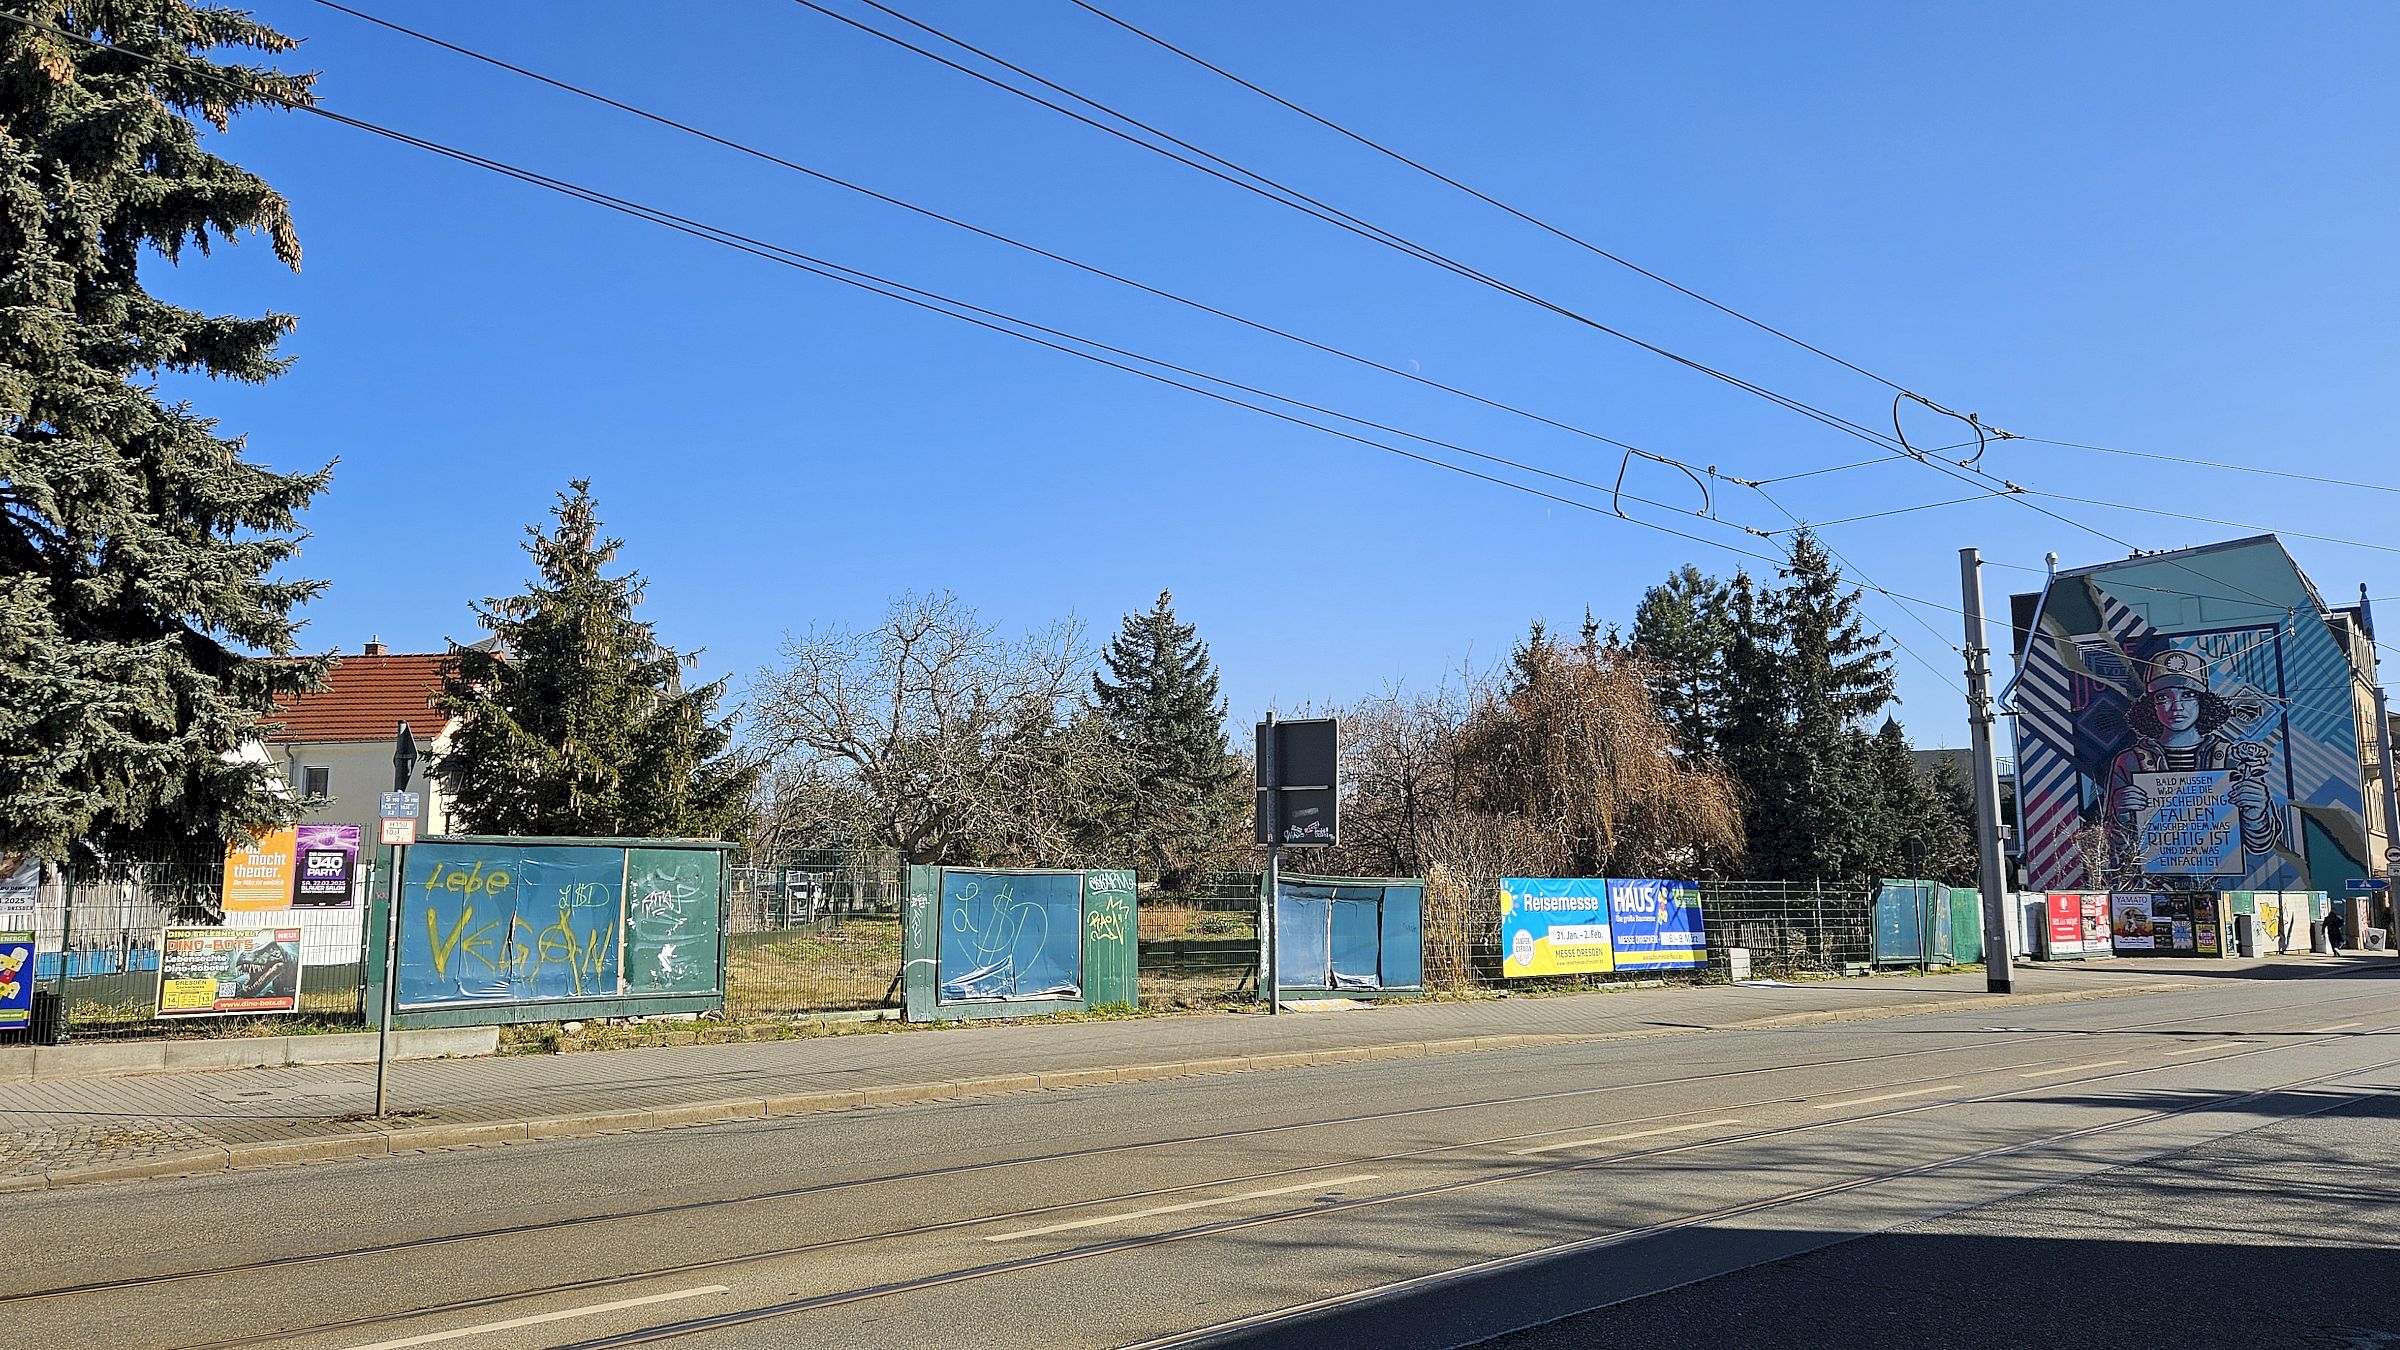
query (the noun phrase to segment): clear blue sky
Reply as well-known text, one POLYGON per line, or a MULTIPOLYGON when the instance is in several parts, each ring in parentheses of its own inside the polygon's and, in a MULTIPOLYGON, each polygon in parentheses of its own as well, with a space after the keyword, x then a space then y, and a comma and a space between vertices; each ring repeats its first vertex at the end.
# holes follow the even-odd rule
MULTIPOLYGON (((1532 620, 1627 619, 1642 590, 1686 559, 1721 575, 1755 561, 1429 468, 996 336, 302 115, 253 111, 215 143, 294 202, 307 266, 287 275, 258 240, 151 274, 160 291, 206 308, 297 314, 291 374, 264 387, 172 384, 278 467, 341 459, 298 570, 333 583, 309 612, 312 647, 426 649, 475 636, 468 602, 522 585, 521 533, 570 477, 589 476, 664 637, 740 684, 791 629, 872 623, 893 592, 947 587, 1012 631, 1074 612, 1100 636, 1165 587, 1214 648, 1235 721, 1490 663, 1532 620)), ((2400 167, 2400 11, 2385 5, 1625 5, 1107 1, 1123 17, 1596 243, 1945 403, 2022 434, 2381 482, 2400 480, 2391 458, 2400 167)), ((699 6, 380 4, 387 17, 1202 300, 1661 453, 1757 479, 1874 457, 1881 451, 1621 342, 1171 164, 781 0, 699 6)), ((268 0, 259 16, 307 42, 285 65, 320 70, 324 105, 1143 352, 1563 473, 1613 482, 1616 451, 1135 295, 397 36, 304 0, 268 0)), ((1874 427, 1889 426, 1890 392, 1421 178, 1059 1, 908 0, 909 12, 1160 127, 1617 328, 1874 427)), ((1985 466, 2029 487, 2380 543, 2398 496, 2020 443, 1992 450, 1985 466)), ((2002 500, 1829 528, 1830 544, 1883 586, 1955 606, 1960 545, 2020 569, 2103 562, 2123 549, 2002 500)), ((1922 744, 1961 737, 1957 615, 1870 598, 1870 616, 1903 642, 1900 714, 1922 744)), ((1769 489, 1802 518, 1827 521, 1971 492, 1922 464, 1888 461, 1769 489)), ((2286 536, 2326 596, 2400 595, 2400 556, 2286 536)), ((2042 504, 2150 549, 2248 532, 2051 500, 2042 504)), ((1789 523, 1754 492, 1721 487, 1719 515, 1765 529, 1789 523)), ((1640 506, 1635 512, 1742 548, 1767 547, 1735 529, 1640 506)), ((1672 470, 1636 465, 1643 495, 1685 501, 1672 470)), ((1991 569, 1994 610, 2036 571, 1991 569)), ((1918 413, 1910 435, 1942 444, 1957 427, 1918 413)))

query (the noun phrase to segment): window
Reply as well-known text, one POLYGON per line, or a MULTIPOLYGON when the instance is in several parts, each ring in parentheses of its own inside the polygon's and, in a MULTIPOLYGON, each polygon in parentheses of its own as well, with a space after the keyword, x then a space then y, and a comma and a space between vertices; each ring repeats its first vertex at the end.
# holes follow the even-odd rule
POLYGON ((330 770, 324 767, 302 767, 302 796, 311 799, 322 799, 330 796, 330 770))

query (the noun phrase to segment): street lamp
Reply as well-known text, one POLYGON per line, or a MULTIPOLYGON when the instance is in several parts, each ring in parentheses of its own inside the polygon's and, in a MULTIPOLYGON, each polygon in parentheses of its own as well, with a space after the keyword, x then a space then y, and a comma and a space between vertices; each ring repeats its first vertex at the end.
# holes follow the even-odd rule
POLYGON ((394 791, 399 792, 406 791, 415 769, 418 757, 415 740, 407 723, 400 720, 397 729, 396 747, 392 762, 395 770, 394 791))

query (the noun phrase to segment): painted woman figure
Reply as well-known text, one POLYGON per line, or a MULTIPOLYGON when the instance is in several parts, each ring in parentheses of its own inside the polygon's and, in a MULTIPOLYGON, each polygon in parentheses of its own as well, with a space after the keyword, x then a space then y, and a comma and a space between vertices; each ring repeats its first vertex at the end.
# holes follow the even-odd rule
POLYGON ((2233 706, 2206 686, 2207 662, 2197 653, 2170 649, 2153 661, 2143 696, 2126 717, 2138 737, 2134 745, 2117 755, 2110 768, 2109 787, 2111 810, 2120 823, 2120 845, 2126 853, 2137 836, 2131 818, 2152 803, 2136 775, 2171 772, 2230 771, 2235 777, 2227 797, 2239 816, 2243 853, 2253 856, 2272 852, 2281 839, 2281 830, 2266 783, 2270 755, 2267 746, 2238 740, 2221 730, 2235 716, 2233 706))

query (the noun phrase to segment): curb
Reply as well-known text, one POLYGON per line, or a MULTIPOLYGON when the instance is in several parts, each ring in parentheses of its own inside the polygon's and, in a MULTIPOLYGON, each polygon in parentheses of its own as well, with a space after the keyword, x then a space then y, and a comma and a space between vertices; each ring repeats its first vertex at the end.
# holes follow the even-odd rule
MULTIPOLYGON (((1987 995, 1908 1005, 1883 1005, 1780 1015, 1711 1027, 1661 1027, 1599 1032, 1511 1033, 1132 1065, 1025 1072, 946 1081, 724 1100, 495 1122, 376 1127, 350 1134, 281 1142, 217 1145, 157 1159, 0 1176, 0 1193, 120 1181, 209 1174, 317 1162, 376 1158, 436 1150, 493 1146, 1039 1091, 1534 1047, 1742 1031, 1956 1012, 1991 1006, 1987 995)), ((2078 1002, 2176 991, 2187 985, 2159 983, 2017 996, 2008 1007, 2078 1002)))

